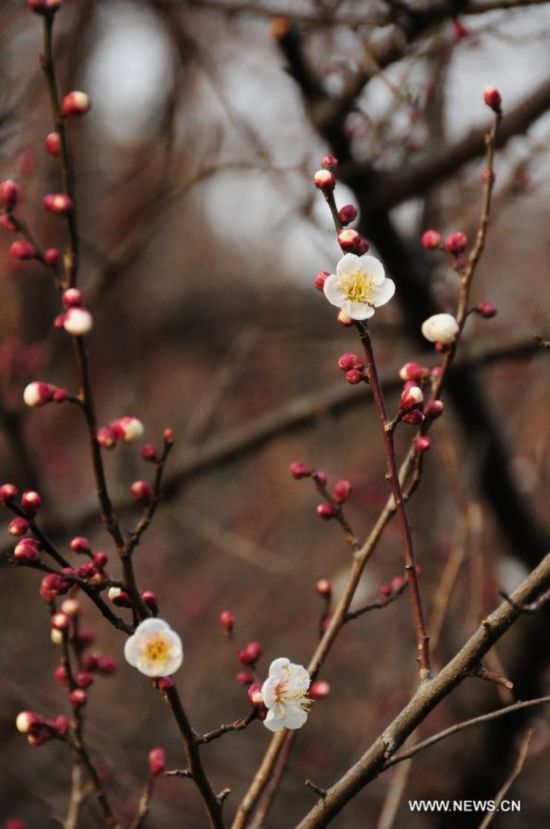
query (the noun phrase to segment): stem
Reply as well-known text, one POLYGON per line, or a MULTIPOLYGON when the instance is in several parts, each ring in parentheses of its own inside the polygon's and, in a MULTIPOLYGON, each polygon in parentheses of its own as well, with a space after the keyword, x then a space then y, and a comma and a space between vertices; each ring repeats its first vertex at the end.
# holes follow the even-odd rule
POLYGON ((176 721, 180 734, 188 767, 189 775, 200 791, 207 812, 210 829, 224 829, 225 825, 222 815, 222 803, 214 791, 208 779, 203 766, 199 748, 199 742, 195 733, 191 726, 183 707, 177 690, 174 685, 162 691, 164 697, 172 712, 176 721))
POLYGON ((407 514, 403 492, 398 473, 392 429, 390 429, 370 336, 366 324, 356 323, 364 348, 371 385, 382 428, 384 448, 387 468, 387 477, 391 488, 401 534, 404 554, 405 568, 412 608, 416 637, 419 672, 421 681, 429 679, 431 674, 429 647, 429 638, 426 630, 416 568, 412 536, 407 514))

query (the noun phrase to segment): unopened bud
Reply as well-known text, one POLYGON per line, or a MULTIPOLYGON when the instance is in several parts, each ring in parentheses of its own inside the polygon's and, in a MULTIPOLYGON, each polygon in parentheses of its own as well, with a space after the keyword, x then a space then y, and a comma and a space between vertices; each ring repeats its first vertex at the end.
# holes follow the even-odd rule
POLYGON ((61 612, 57 612, 52 615, 51 619, 51 623, 53 628, 59 631, 67 631, 70 627, 70 619, 65 613, 61 612))
POLYGON ((399 371, 399 376, 404 382, 412 381, 417 383, 428 375, 428 370, 416 362, 408 362, 403 365, 399 371))
POLYGON ((418 408, 414 408, 406 413, 402 418, 402 422, 407 423, 411 425, 418 425, 423 422, 425 417, 422 411, 418 408))
POLYGON ((18 491, 16 487, 11 483, 6 483, 0 486, 0 504, 5 504, 13 502, 18 495, 18 491))
POLYGON ((355 229, 347 229, 341 230, 337 237, 339 245, 344 252, 358 253, 359 248, 360 246, 361 236, 355 229))
POLYGON ((421 328, 422 334, 428 341, 432 342, 441 343, 446 345, 454 342, 459 331, 459 326, 455 318, 451 314, 442 313, 433 315, 424 321, 421 328))
POLYGON ((38 542, 36 540, 29 538, 25 538, 16 545, 14 552, 14 557, 15 561, 21 564, 31 564, 39 561, 40 559, 38 542))
POLYGON ((321 519, 325 520, 329 520, 333 518, 337 514, 333 506, 325 502, 320 504, 316 507, 317 514, 321 519))
POLYGON ((339 480, 334 486, 332 492, 333 497, 337 504, 342 504, 348 499, 352 492, 352 487, 351 483, 347 480, 339 480))
POLYGON ((50 267, 55 267, 59 260, 61 255, 59 250, 55 248, 49 248, 44 251, 43 256, 43 260, 46 265, 50 267))
POLYGON ((154 614, 158 613, 158 600, 157 596, 154 592, 150 590, 146 590, 141 593, 141 598, 146 607, 154 614))
POLYGON ((88 687, 92 685, 94 681, 93 675, 89 672, 85 671, 81 671, 75 675, 75 681, 79 688, 83 689, 88 687))
POLYGON ((111 449, 115 446, 117 441, 117 437, 112 429, 108 427, 102 427, 98 430, 97 437, 97 441, 100 446, 105 449, 111 449))
POLYGON ((221 612, 219 619, 222 629, 225 633, 229 634, 233 631, 234 627, 234 621, 235 621, 233 612, 229 610, 226 610, 221 612))
POLYGON ((322 157, 320 164, 320 167, 327 170, 334 171, 338 165, 338 161, 333 154, 328 154, 322 157))
POLYGON ((319 579, 316 584, 316 591, 318 595, 324 598, 330 598, 332 594, 332 582, 328 579, 319 579))
POLYGON ((348 225, 357 218, 358 213, 357 209, 354 205, 350 204, 346 204, 338 211, 338 215, 341 223, 344 226, 348 225))
POLYGON ((263 649, 261 643, 257 641, 252 641, 246 645, 246 647, 239 652, 239 659, 242 664, 247 665, 254 666, 261 656, 263 652, 263 649))
POLYGON ((74 308, 78 308, 82 307, 84 299, 82 291, 76 288, 69 288, 63 292, 63 298, 62 296, 63 304, 66 309, 74 308))
POLYGON ((90 109, 91 105, 89 97, 85 92, 79 91, 72 91, 65 96, 62 102, 61 109, 61 114, 64 116, 74 116, 86 114, 90 109))
POLYGON ((45 149, 51 156, 55 157, 59 156, 61 148, 61 138, 59 132, 50 132, 46 137, 45 142, 45 149))
POLYGON ((79 616, 80 612, 80 606, 77 600, 72 598, 68 598, 63 601, 61 605, 61 612, 70 618, 75 618, 79 616))
POLYGON ((289 472, 291 476, 297 480, 307 477, 311 476, 313 472, 311 468, 302 463, 298 462, 292 462, 289 467, 289 472))
POLYGON ((314 174, 313 181, 316 187, 324 193, 327 194, 333 192, 336 184, 336 180, 334 175, 329 169, 320 169, 314 174))
POLYGON ((427 250, 435 250, 439 248, 441 244, 441 234, 438 230, 429 229, 422 234, 421 239, 421 243, 423 247, 427 250))
POLYGON ((423 393, 420 387, 412 383, 407 383, 400 397, 400 410, 409 410, 421 404, 423 400, 423 393))
POLYGON ((96 569, 101 570, 107 565, 108 561, 108 555, 104 552, 99 551, 93 555, 92 560, 93 565, 96 569))
POLYGON ((339 324, 347 328, 353 326, 354 320, 347 314, 342 310, 340 310, 337 315, 336 319, 339 324))
POLYGON ((338 368, 344 372, 348 372, 352 369, 361 369, 364 367, 364 363, 362 361, 357 355, 353 353, 348 352, 341 355, 338 360, 338 368))
POLYGON ((32 517, 37 513, 41 505, 41 496, 36 491, 25 491, 21 497, 21 505, 26 514, 32 517))
POLYGON ((132 498, 144 507, 150 505, 153 499, 153 490, 151 486, 147 481, 139 480, 132 483, 129 488, 132 498))
POLYGON ((9 211, 15 206, 20 195, 20 191, 15 181, 8 179, 0 182, 0 206, 9 211))
POLYGON ((466 249, 468 241, 465 233, 458 231, 449 234, 445 240, 445 249, 450 253, 456 255, 463 253, 466 249))
POLYGON ((155 777, 163 773, 165 769, 165 752, 163 747, 156 747, 151 750, 148 755, 149 769, 151 776, 155 777))
POLYGON ((489 86, 485 88, 483 96, 485 104, 490 108, 496 113, 498 114, 501 112, 501 108, 502 100, 501 95, 497 88, 493 86, 489 86))
POLYGON ((417 453, 421 454, 429 450, 431 446, 431 439, 427 436, 422 435, 418 437, 415 443, 415 448, 417 453))
POLYGON ((43 720, 39 715, 32 711, 24 710, 17 715, 16 720, 16 727, 19 732, 25 734, 29 733, 38 726, 42 724, 43 720))
POLYGON ((314 285, 318 290, 322 292, 324 287, 325 282, 327 278, 330 274, 328 271, 321 271, 314 277, 314 285))
POLYGON ((493 304, 486 302, 481 302, 476 307, 476 311, 483 317, 487 319, 493 318, 497 313, 497 308, 493 304))
POLYGON ((141 456, 143 460, 148 462, 155 463, 159 460, 158 456, 158 452, 155 446, 151 444, 145 444, 140 451, 141 456))
POLYGON ((360 383, 364 379, 364 375, 362 370, 357 368, 353 368, 346 372, 345 377, 346 380, 349 384, 354 385, 360 383))
POLYGON ((78 710, 86 704, 87 700, 87 695, 85 691, 81 688, 77 688, 70 692, 69 699, 71 704, 74 710, 78 710))
POLYGON ((423 411, 426 419, 431 421, 436 419, 442 415, 444 410, 444 403, 440 400, 434 400, 430 401, 424 406, 423 411))
POLYGON ((144 426, 138 418, 131 416, 124 416, 112 422, 110 426, 117 438, 120 438, 124 441, 130 443, 141 439, 144 433, 144 426))
POLYGON ((45 208, 50 212, 61 215, 67 214, 73 210, 73 203, 71 198, 65 193, 57 193, 53 194, 48 194, 43 197, 43 203, 45 208))
POLYGON ((239 671, 236 675, 236 680, 239 684, 243 685, 247 685, 251 684, 254 680, 253 676, 247 671, 239 671))
POLYGON ((83 336, 89 333, 93 327, 93 318, 91 314, 87 309, 79 307, 70 307, 64 315, 63 323, 63 327, 67 333, 77 337, 83 336))
POLYGON ((28 520, 22 517, 15 517, 8 525, 8 533, 14 537, 20 537, 24 536, 27 532, 29 528, 29 524, 28 520))
POLYGON ((252 706, 256 708, 262 707, 264 704, 260 683, 254 681, 248 688, 247 693, 249 701, 252 706))
POLYGON ((36 255, 36 250, 32 244, 25 240, 17 240, 10 245, 9 250, 10 256, 15 259, 24 261, 34 259, 36 255))
POLYGON ((326 699, 330 693, 330 685, 328 682, 321 680, 315 680, 310 686, 308 692, 308 697, 313 700, 320 701, 326 699))

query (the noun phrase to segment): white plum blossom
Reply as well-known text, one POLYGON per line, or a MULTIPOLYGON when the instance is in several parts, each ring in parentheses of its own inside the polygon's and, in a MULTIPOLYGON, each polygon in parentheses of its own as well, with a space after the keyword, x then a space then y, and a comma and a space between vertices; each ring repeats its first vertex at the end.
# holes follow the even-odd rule
POLYGON ((323 291, 328 301, 333 305, 340 308, 344 314, 354 320, 364 320, 373 316, 376 308, 385 304, 393 297, 395 290, 395 283, 390 279, 386 277, 383 265, 377 258, 367 254, 360 256, 347 252, 338 263, 336 269, 336 274, 329 275, 324 282, 323 291))
POLYGON ((134 667, 148 677, 162 677, 171 675, 177 671, 183 662, 183 651, 181 639, 164 620, 157 618, 148 618, 139 624, 133 635, 129 637, 125 644, 124 653, 126 660, 134 667))
POLYGON ((288 658, 282 657, 273 661, 270 666, 268 678, 264 681, 261 691, 264 704, 269 711, 263 723, 270 731, 277 732, 284 728, 291 729, 297 729, 303 726, 307 719, 311 702, 307 695, 311 680, 308 672, 303 666, 292 663, 288 658))
POLYGON ((459 326, 456 320, 451 314, 445 313, 440 313, 431 316, 423 322, 421 329, 423 335, 429 342, 438 342, 444 344, 452 343, 456 338, 459 331, 459 326))
POLYGON ((93 326, 93 319, 91 314, 87 309, 80 307, 73 307, 68 310, 64 316, 63 325, 66 332, 74 336, 83 336, 91 331, 93 326))

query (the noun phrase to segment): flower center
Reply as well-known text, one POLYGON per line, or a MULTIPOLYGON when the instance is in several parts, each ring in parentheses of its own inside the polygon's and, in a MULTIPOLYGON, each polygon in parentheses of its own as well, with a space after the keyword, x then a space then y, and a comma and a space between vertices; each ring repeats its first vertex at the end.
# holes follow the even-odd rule
POLYGON ((373 278, 369 274, 362 270, 358 269, 339 278, 339 283, 341 288, 344 292, 347 299, 353 302, 361 302, 371 304, 373 299, 376 284, 373 278))
POLYGON ((275 702, 285 708, 285 704, 288 704, 298 706, 308 712, 313 701, 307 697, 305 691, 294 690, 290 691, 288 690, 285 682, 279 682, 275 690, 275 702))
POLYGON ((148 640, 144 649, 144 656, 147 661, 154 664, 165 661, 169 653, 169 643, 163 636, 159 634, 148 640))

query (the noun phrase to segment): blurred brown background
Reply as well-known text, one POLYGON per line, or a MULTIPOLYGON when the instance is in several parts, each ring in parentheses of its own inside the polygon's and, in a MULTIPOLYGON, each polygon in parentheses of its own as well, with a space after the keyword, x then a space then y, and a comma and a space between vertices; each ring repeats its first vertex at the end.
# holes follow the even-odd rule
MULTIPOLYGON (((76 171, 83 253, 81 281, 96 321, 89 343, 100 423, 126 413, 140 416, 152 443, 169 424, 178 438, 169 467, 166 501, 135 556, 140 587, 158 593, 161 613, 182 636, 187 656, 177 682, 197 731, 208 730, 247 713, 246 692, 233 680, 239 663, 217 626, 220 610, 232 607, 237 617, 236 644, 259 638, 265 648, 260 673, 280 654, 306 664, 314 646, 322 607, 313 585, 323 576, 342 588, 350 557, 337 526, 318 521, 313 486, 289 479, 288 464, 297 459, 354 482, 348 518, 363 538, 387 496, 378 425, 368 393, 347 387, 335 364, 341 352, 359 349, 353 333, 335 325, 333 310, 311 286, 317 269, 332 269, 339 256, 325 204, 310 182, 320 156, 330 148, 340 157, 338 201, 358 204, 362 228, 397 283, 397 299, 379 312, 372 326, 381 374, 390 383, 389 404, 397 404, 397 370, 407 359, 435 360, 418 339, 419 322, 435 309, 452 310, 457 283, 443 256, 423 252, 418 235, 429 226, 475 233, 481 196, 482 131, 490 121, 481 90, 496 83, 504 98, 503 147, 497 158, 497 189, 488 245, 476 279, 473 300, 494 302, 500 311, 493 321, 470 319, 461 358, 470 362, 454 379, 411 514, 428 615, 448 560, 460 567, 439 639, 438 664, 454 653, 504 589, 511 589, 546 549, 543 528, 548 473, 547 362, 532 336, 548 334, 545 303, 548 297, 548 195, 549 13, 545 5, 483 13, 472 3, 414 4, 333 2, 257 3, 67 0, 55 23, 60 89, 87 89, 94 105, 89 117, 68 124, 76 171)), ((93 517, 93 487, 82 422, 70 406, 23 412, 20 390, 32 378, 75 388, 67 335, 52 328, 58 297, 41 266, 9 260, 10 234, 0 229, 2 479, 40 490, 61 546, 78 531, 109 552, 109 541, 93 517)), ((386 610, 367 615, 345 629, 321 674, 333 688, 301 734, 268 827, 290 828, 314 801, 304 779, 328 786, 356 758, 407 700, 415 677, 413 630, 406 596, 386 610)), ((60 744, 31 750, 12 723, 22 707, 53 715, 66 709, 65 693, 51 678, 59 656, 49 641, 47 608, 37 595, 38 575, 2 564, 0 820, 18 814, 32 827, 52 827, 65 810, 71 758, 60 744)), ((41 197, 58 189, 58 168, 42 147, 51 123, 40 65, 41 21, 18 0, 4 0, 0 7, 0 178, 15 177, 26 193, 20 212, 48 246, 63 245, 64 222, 43 213, 41 197)), ((478 825, 455 816, 410 815, 407 798, 492 797, 512 767, 525 722, 506 719, 490 732, 467 732, 419 755, 406 782, 403 804, 392 821, 380 819, 394 771, 373 782, 333 823, 341 828, 478 825)), ((88 708, 88 739, 121 820, 130 823, 146 773, 146 754, 155 744, 167 747, 170 768, 183 763, 170 716, 147 681, 123 662, 114 678, 96 680, 88 708)), ((548 613, 523 619, 497 649, 502 672, 514 679, 518 698, 548 691, 548 613)), ((218 789, 229 785, 228 815, 236 807, 269 740, 267 731, 256 722, 246 732, 228 735, 204 749, 205 762, 218 789)), ((522 814, 496 818, 496 827, 548 826, 549 721, 541 708, 527 765, 511 796, 522 799, 522 814)), ((148 826, 204 827, 202 808, 189 781, 160 781, 148 826)), ((472 679, 430 716, 422 736, 501 704, 496 687, 472 679)), ((151 474, 134 447, 122 446, 105 458, 114 493, 127 525, 138 515, 127 494, 129 482, 151 474)), ((357 604, 376 598, 379 585, 402 573, 397 529, 390 525, 364 578, 357 604)), ((85 624, 97 632, 97 647, 122 659, 123 642, 86 605, 85 624)), ((91 803, 81 826, 99 825, 91 803)))

